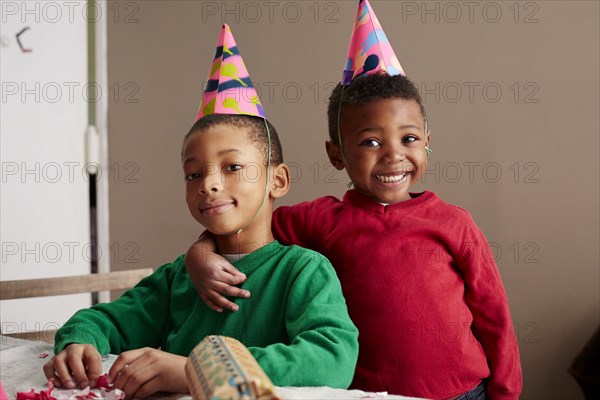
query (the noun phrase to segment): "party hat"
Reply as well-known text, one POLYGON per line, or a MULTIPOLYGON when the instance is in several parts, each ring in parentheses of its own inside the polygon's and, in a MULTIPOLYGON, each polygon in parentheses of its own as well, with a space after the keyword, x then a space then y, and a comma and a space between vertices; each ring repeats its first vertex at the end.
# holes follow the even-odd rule
POLYGON ((355 77, 383 71, 390 75, 405 75, 403 70, 368 0, 360 0, 359 5, 351 38, 341 83, 345 86, 350 84, 355 77))
POLYGON ((228 25, 224 23, 217 44, 216 51, 204 90, 201 103, 196 120, 211 114, 240 114, 260 117, 266 119, 266 115, 257 94, 238 48, 228 25))

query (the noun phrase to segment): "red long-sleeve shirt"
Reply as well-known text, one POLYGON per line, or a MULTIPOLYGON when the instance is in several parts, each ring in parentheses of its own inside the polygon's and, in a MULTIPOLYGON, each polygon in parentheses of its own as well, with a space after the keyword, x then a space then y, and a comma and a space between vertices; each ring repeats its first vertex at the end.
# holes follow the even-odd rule
POLYGON ((341 201, 334 197, 326 197, 289 207, 280 207, 274 213, 273 228, 276 238, 287 244, 296 244, 319 251, 331 260, 339 276, 352 320, 359 329, 359 357, 352 387, 370 391, 386 391, 396 394, 437 399, 451 398, 470 390, 483 379, 488 378, 487 393, 489 399, 517 399, 522 385, 520 360, 506 296, 498 270, 486 239, 467 211, 444 202, 431 192, 412 194, 410 200, 386 206, 373 201, 351 189, 341 201))

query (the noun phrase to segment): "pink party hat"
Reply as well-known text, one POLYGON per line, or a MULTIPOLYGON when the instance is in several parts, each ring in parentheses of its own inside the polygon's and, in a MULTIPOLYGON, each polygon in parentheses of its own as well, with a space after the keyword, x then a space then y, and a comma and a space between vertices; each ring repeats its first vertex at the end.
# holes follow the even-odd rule
POLYGON ((8 395, 6 393, 2 384, 1 379, 0 382, 0 399, 9 399, 8 395))
POLYGON ((405 74, 368 0, 360 0, 359 5, 351 38, 341 83, 345 86, 350 84, 355 77, 383 71, 390 75, 405 75, 405 74))
POLYGON ((238 48, 228 25, 224 23, 219 37, 215 54, 205 87, 200 108, 196 117, 196 121, 204 116, 212 114, 240 114, 260 117, 266 119, 266 115, 257 94, 238 48))

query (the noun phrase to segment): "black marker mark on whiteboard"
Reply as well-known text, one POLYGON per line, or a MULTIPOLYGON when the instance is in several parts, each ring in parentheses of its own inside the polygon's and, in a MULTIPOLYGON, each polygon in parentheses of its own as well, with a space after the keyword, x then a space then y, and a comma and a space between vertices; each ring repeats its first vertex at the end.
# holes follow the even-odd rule
POLYGON ((26 53, 28 52, 32 52, 32 49, 28 48, 25 48, 21 42, 20 36, 28 30, 32 29, 30 27, 26 27, 16 34, 16 39, 22 52, 26 53))

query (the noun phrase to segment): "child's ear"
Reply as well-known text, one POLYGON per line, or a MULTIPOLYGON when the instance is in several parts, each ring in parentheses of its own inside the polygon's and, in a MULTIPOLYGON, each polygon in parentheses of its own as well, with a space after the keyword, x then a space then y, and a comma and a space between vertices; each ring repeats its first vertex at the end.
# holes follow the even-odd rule
POLYGON ((425 140, 425 144, 428 148, 430 144, 431 133, 431 130, 430 128, 427 132, 425 140))
POLYGON ((289 168, 286 164, 282 163, 271 167, 271 171, 273 175, 271 179, 270 198, 277 199, 282 197, 288 193, 290 186, 290 173, 289 168))
POLYGON ((340 146, 336 144, 329 140, 325 141, 326 146, 326 150, 330 161, 333 166, 338 170, 342 170, 345 166, 342 158, 340 146))

